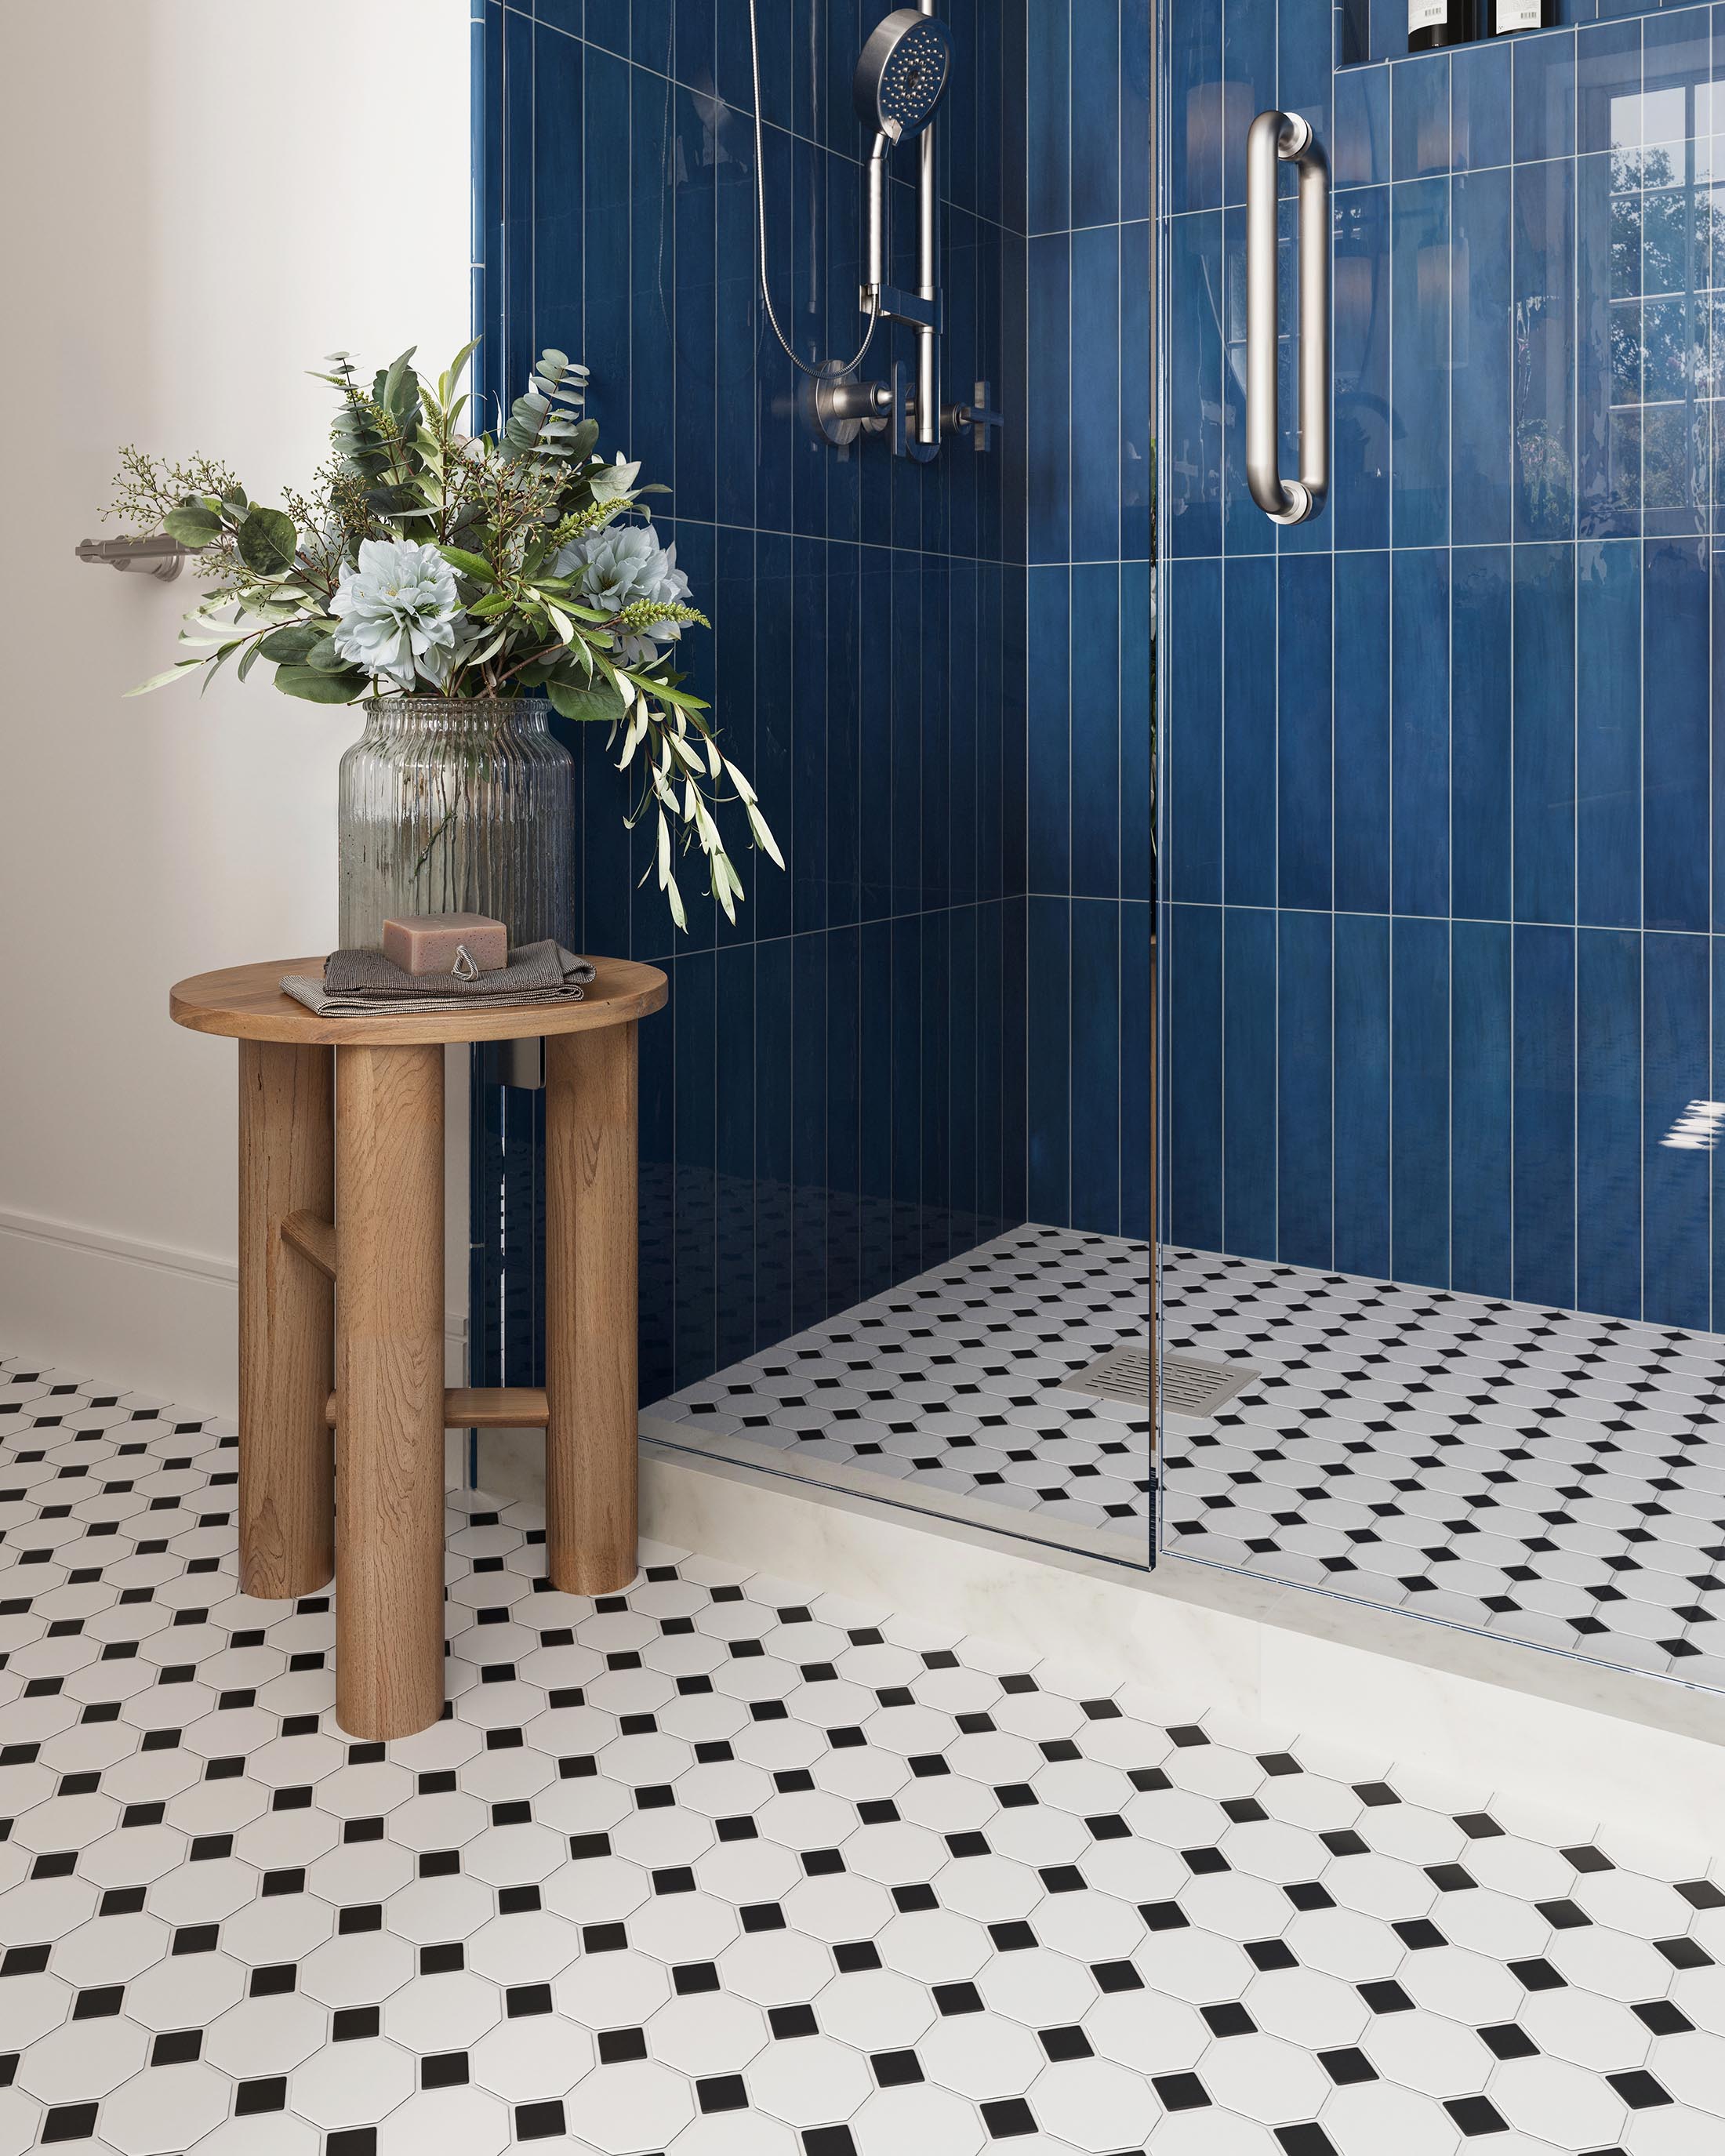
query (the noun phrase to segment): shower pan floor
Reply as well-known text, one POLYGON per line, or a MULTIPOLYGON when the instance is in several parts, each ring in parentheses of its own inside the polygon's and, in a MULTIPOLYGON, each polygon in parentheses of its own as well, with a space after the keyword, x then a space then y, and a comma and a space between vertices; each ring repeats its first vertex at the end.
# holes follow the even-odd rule
MULTIPOLYGON (((1161 1553, 1695 1686, 1725 1691, 1725 1341, 1717 1337, 1178 1248, 1162 1252, 1163 1350, 1186 1362, 1250 1368, 1251 1382, 1210 1416, 1164 1415, 1161 1553)), ((1074 1389, 1073 1379, 1101 1353, 1144 1340, 1150 1254, 1146 1245, 1035 1224, 1018 1229, 680 1392, 647 1410, 643 1430, 681 1445, 1045 1543, 1142 1564, 1149 1549, 1153 1466, 1145 1409, 1074 1389)))
POLYGON ((1147 1405, 1071 1389, 1070 1380, 1105 1352, 1147 1339, 1150 1253, 1147 1244, 1034 1224, 1019 1228, 658 1402, 643 1416, 643 1430, 747 1464, 769 1466, 820 1483, 1057 1544, 1144 1563, 1149 1548, 1151 1454, 1147 1405))
POLYGON ((1725 1347, 1718 1337, 1181 1249, 1165 1249, 1161 1281, 1166 1351, 1250 1363, 1261 1377, 1210 1421, 1168 1418, 1163 1432, 1163 1550, 1698 1686, 1725 1689, 1725 1347))

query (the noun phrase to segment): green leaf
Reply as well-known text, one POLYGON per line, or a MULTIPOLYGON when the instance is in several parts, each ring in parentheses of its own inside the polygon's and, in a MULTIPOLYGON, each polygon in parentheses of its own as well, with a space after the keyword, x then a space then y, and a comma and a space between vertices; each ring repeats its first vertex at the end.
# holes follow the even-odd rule
POLYGON ((308 650, 304 663, 315 670, 330 675, 354 670, 352 660, 337 654, 333 636, 319 639, 308 650))
POLYGON ((604 684, 585 685, 553 679, 547 683, 547 692, 554 709, 563 717, 573 721, 614 723, 623 716, 623 701, 614 689, 604 684))
POLYGON ((220 536, 223 528, 220 518, 208 510, 201 507, 182 506, 169 511, 163 520, 163 529, 172 536, 189 547, 202 550, 220 536))
POLYGON ((326 634, 305 624, 291 624, 275 630, 263 639, 258 648, 264 658, 278 664, 296 665, 303 663, 316 644, 326 639, 326 634))
POLYGON ((496 578, 490 565, 477 555, 461 548, 443 546, 439 550, 446 561, 463 574, 486 584, 495 584, 496 578))
POLYGON ((275 686, 284 694, 316 702, 331 704, 349 703, 368 691, 370 678, 362 674, 348 672, 332 674, 308 666, 280 665, 275 675, 275 686))
POLYGON ((272 576, 283 574, 295 565, 298 535, 292 518, 282 511, 259 506, 252 508, 238 530, 237 542, 242 562, 256 573, 272 576))
POLYGON ((141 696, 182 677, 189 671, 195 670, 206 664, 202 659, 186 659, 123 692, 128 697, 141 696))

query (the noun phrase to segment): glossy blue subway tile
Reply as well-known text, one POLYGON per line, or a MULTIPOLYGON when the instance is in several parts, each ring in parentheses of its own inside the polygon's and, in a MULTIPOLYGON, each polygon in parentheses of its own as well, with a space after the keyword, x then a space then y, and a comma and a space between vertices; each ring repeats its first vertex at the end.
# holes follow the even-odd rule
POLYGON ((827 789, 828 779, 826 624, 827 619, 827 548, 823 542, 799 539, 793 544, 792 630, 790 683, 792 769, 790 847, 788 858, 792 871, 793 928, 795 933, 825 927, 827 916, 827 789))
POLYGON ((1555 30, 1548 33, 1517 35, 1513 41, 1513 155, 1518 165, 1573 156, 1575 144, 1576 32, 1555 30))
POLYGON ((858 1243, 859 1286, 864 1296, 880 1292, 894 1281, 891 1229, 893 1075, 896 1048, 891 968, 892 924, 884 918, 865 922, 859 931, 859 969, 868 987, 868 1021, 860 1030, 859 1127, 859 1180, 860 1190, 858 1243))
POLYGON ((1121 89, 1120 121, 1119 213, 1122 222, 1146 219, 1152 207, 1152 21, 1153 0, 1121 0, 1119 62, 1121 89))
POLYGON ((1458 48, 1451 58, 1451 155, 1455 170, 1476 171, 1509 164, 1512 148, 1512 53, 1509 38, 1476 42, 1458 48))
POLYGON ((1704 131, 1711 110, 1707 87, 1716 76, 1712 52, 1712 10, 1705 6, 1661 8, 1648 12, 1641 24, 1643 42, 1643 85, 1650 121, 1658 121, 1658 136, 1649 130, 1648 139, 1678 140, 1704 131))
POLYGON ((921 916, 921 1179, 919 1206, 923 1268, 946 1264, 952 1254, 949 1136, 950 1087, 950 1040, 952 1017, 950 911, 927 911, 921 916))
POLYGON ((1070 597, 1072 622, 1079 628, 1070 648, 1070 889, 1075 896, 1117 899, 1121 894, 1122 824, 1128 810, 1122 793, 1122 592, 1119 565, 1111 562, 1075 567, 1070 574, 1070 597))
POLYGON ((1219 903, 1222 895, 1222 666, 1223 572, 1220 561, 1174 562, 1168 568, 1168 767, 1169 840, 1165 865, 1169 896, 1176 901, 1219 903))
POLYGON ((1224 1028, 1223 1117, 1224 1249, 1240 1255, 1271 1260, 1276 1255, 1277 916, 1271 909, 1230 906, 1224 913, 1222 994, 1224 1028))
POLYGON ((1506 1297, 1512 1288, 1512 930, 1506 921, 1457 919, 1451 926, 1452 1132, 1450 1201, 1451 1286, 1461 1292, 1506 1297))
POLYGON ((1711 1072, 1711 966, 1707 939, 1699 936, 1650 933, 1645 937, 1642 1043, 1644 1155, 1642 1313, 1656 1325, 1705 1328, 1711 1321, 1708 1266, 1711 1234, 1710 1155, 1664 1142, 1691 1102, 1708 1098, 1705 1088, 1711 1072))
POLYGON ((698 1379, 715 1368, 718 1253, 716 1198, 716 973, 713 952, 680 953, 676 963, 677 993, 671 1011, 675 1060, 674 1094, 675 1159, 672 1199, 675 1209, 674 1353, 675 1371, 698 1379))
POLYGON ((1114 562, 1122 554, 1121 496, 1122 420, 1121 239, 1117 228, 1109 224, 1072 234, 1070 259, 1070 558, 1078 562, 1114 562))
POLYGON ((1221 552, 1221 497, 1223 367, 1222 321, 1222 218, 1219 213, 1174 218, 1168 234, 1170 299, 1168 470, 1171 475, 1168 547, 1177 556, 1214 555, 1221 552))
POLYGON ((1628 928, 1641 925, 1640 853, 1642 701, 1642 550, 1635 541, 1583 543, 1577 550, 1576 644, 1578 680, 1584 685, 1576 713, 1576 911, 1578 920, 1591 925, 1628 928))
POLYGON ((1529 545, 1513 550, 1514 898, 1516 918, 1528 922, 1563 922, 1574 918, 1575 632, 1575 550, 1568 546, 1529 545))
MULTIPOLYGON (((756 542, 756 608, 754 763, 748 775, 759 797, 762 813, 775 834, 793 834, 792 670, 793 597, 792 543, 787 536, 762 533, 756 542)), ((756 881, 754 930, 758 937, 788 934, 792 925, 794 857, 785 855, 789 874, 759 874, 756 881)))
POLYGON ((891 924, 890 989, 892 1054, 890 1086, 891 1187, 890 1224, 893 1277, 899 1278, 922 1268, 924 1186, 922 1171, 922 947, 926 924, 922 915, 913 913, 898 916, 891 924))
POLYGON ((1070 16, 1067 10, 1032 4, 1028 10, 1027 228, 1033 234, 1070 230, 1072 163, 1070 16))
POLYGON ((1146 221, 1122 225, 1119 236, 1120 341, 1119 477, 1120 524, 1118 545, 1122 561, 1147 562, 1151 555, 1153 506, 1154 494, 1153 349, 1151 331, 1153 254, 1152 226, 1146 221))
POLYGON ((584 0, 533 0, 532 12, 538 21, 572 37, 579 38, 584 34, 584 0))
POLYGON ((1131 901, 1120 908, 1120 1049, 1121 1059, 1120 1234, 1139 1240, 1152 1235, 1153 1163, 1149 1135, 1153 1127, 1158 1099, 1153 1068, 1152 1025, 1155 987, 1153 963, 1151 906, 1131 901))
POLYGON ((1169 1141, 1163 1152, 1168 1180, 1171 1238, 1178 1243, 1208 1250, 1238 1247, 1224 1241, 1222 1205, 1223 1051, 1222 912, 1219 906, 1176 904, 1168 908, 1169 1050, 1167 1072, 1169 1141))
POLYGON ((1072 964, 1072 902, 1064 898, 1032 896, 1028 902, 1028 976, 1030 1013, 1027 1052, 1028 1204, 1031 1219, 1064 1221, 1070 1202, 1072 964))
POLYGON ((722 1368, 755 1352, 755 1255, 754 1235, 734 1232, 737 1222, 753 1222, 756 1166, 755 1100, 755 953, 750 946, 735 946, 718 951, 715 962, 715 1129, 716 1203, 721 1240, 716 1271, 715 1368, 722 1368))
POLYGON ((1513 280, 1518 346, 1513 413, 1516 468, 1515 538, 1541 541, 1568 537, 1574 531, 1574 165, 1555 161, 1517 167, 1514 186, 1513 280))
POLYGON ((1399 914, 1447 915, 1450 909, 1450 556, 1441 548, 1400 548, 1392 555, 1391 786, 1391 844, 1393 909, 1399 914))
MULTIPOLYGON (((826 937, 826 1152, 824 1181, 828 1194, 826 1267, 828 1312, 839 1312, 853 1305, 860 1295, 860 1251, 858 1229, 860 1206, 860 1026, 862 1019, 860 933, 854 927, 837 929, 826 937)), ((973 1028, 975 1017, 973 976, 969 1019, 973 1028)))
POLYGON ((1245 141, 1250 120, 1259 112, 1277 105, 1276 7, 1261 3, 1219 8, 1222 30, 1221 80, 1214 110, 1214 122, 1222 131, 1221 157, 1224 203, 1243 205, 1245 197, 1245 141))
MULTIPOLYGON (((1251 498, 1246 470, 1245 342, 1245 213, 1236 207, 1223 213, 1223 288, 1226 295, 1221 392, 1223 547, 1227 553, 1270 556, 1276 551, 1277 531, 1251 498)), ((1286 339, 1279 349, 1281 379, 1278 394, 1285 424, 1287 418, 1286 339)), ((1288 444, 1284 438, 1280 462, 1288 466, 1288 444)))
POLYGON ((1640 198, 1613 194, 1613 181, 1620 153, 1606 151, 1576 160, 1576 375, 1577 529, 1584 538, 1634 536, 1640 530, 1642 418, 1639 382, 1633 387, 1633 404, 1622 402, 1625 367, 1639 371, 1640 310, 1635 301, 1613 300, 1614 283, 1625 280, 1622 258, 1632 249, 1638 272, 1640 198))
POLYGON ((1068 100, 1077 124, 1070 126, 1070 203, 1063 221, 1075 229, 1117 223, 1121 213, 1122 118, 1121 0, 1070 0, 1070 8, 1048 11, 1069 17, 1068 100))
POLYGON ((952 902, 950 845, 948 827, 952 783, 950 675, 951 630, 950 576, 947 563, 939 557, 924 557, 922 579, 922 745, 918 760, 922 798, 922 875, 917 886, 919 907, 924 911, 943 909, 952 902))
POLYGON ((673 148, 672 121, 675 93, 669 82, 632 68, 629 73, 630 163, 629 336, 629 453, 650 471, 675 473, 676 398, 675 292, 675 205, 665 181, 673 148))
POLYGON ((1579 29, 1576 36, 1576 85, 1575 149, 1583 154, 1626 146, 1630 132, 1639 147, 1641 76, 1641 22, 1632 19, 1603 23, 1579 29))
POLYGON ((1451 210, 1456 280, 1452 290, 1450 369, 1450 540, 1457 547, 1506 542, 1512 536, 1512 499, 1511 474, 1513 329, 1511 275, 1511 175, 1501 167, 1460 176, 1452 182, 1451 210))
POLYGON ((914 915, 920 908, 922 884, 922 775, 920 753, 922 722, 922 624, 923 583, 920 556, 895 550, 891 570, 891 702, 890 850, 891 867, 890 910, 897 916, 914 915))
POLYGON ((1034 562, 1066 562, 1071 558, 1072 500, 1071 238, 1064 232, 1031 239, 1029 253, 1029 399, 1034 419, 1028 460, 1029 558, 1034 562))
POLYGON ((1075 899, 1070 907, 1070 1190, 1068 1218, 1073 1226, 1088 1233, 1121 1234, 1122 1095, 1121 1052, 1124 987, 1122 974, 1121 906, 1091 900, 1075 899))
POLYGON ((677 79, 705 99, 718 95, 717 26, 717 0, 674 0, 674 57, 677 79))
POLYGON ((1393 543, 1399 548, 1441 545, 1449 536, 1450 277, 1450 187, 1444 179, 1427 179, 1395 187, 1391 211, 1392 295, 1391 368, 1394 394, 1391 454, 1393 543))
POLYGON ((1448 922, 1399 918, 1391 923, 1391 973, 1394 1029, 1391 1048, 1391 1271, 1399 1278, 1442 1286, 1449 1279, 1449 1151, 1450 1040, 1448 922))
POLYGON ((1125 900, 1147 902, 1153 896, 1153 862, 1155 812, 1153 759, 1154 659, 1152 640, 1153 573, 1149 563, 1128 562, 1121 567, 1119 665, 1121 743, 1118 781, 1120 808, 1121 894, 1125 900))
POLYGON ((1278 913, 1276 1129, 1278 1256, 1283 1262, 1327 1269, 1332 1261, 1332 915, 1287 909, 1278 913))
POLYGON ((1310 122, 1319 140, 1328 149, 1333 136, 1332 89, 1333 76, 1329 0, 1280 0, 1277 8, 1277 62, 1276 101, 1281 109, 1299 114, 1310 122))
POLYGON ((1389 179, 1389 71, 1384 68, 1364 68, 1337 74, 1334 79, 1332 178, 1337 189, 1353 188, 1389 179))
POLYGON ((1326 908, 1332 903, 1333 778, 1332 761, 1333 705, 1332 685, 1332 558, 1326 553, 1284 557, 1278 564, 1276 789, 1278 904, 1283 907, 1326 908))
MULTIPOLYGON (((1223 199, 1222 10, 1219 7, 1194 6, 1172 9, 1165 19, 1168 48, 1169 210, 1174 213, 1217 208, 1223 199)), ((1033 23, 1039 10, 1031 8, 1033 23)))
POLYGON ((1710 773, 1710 612, 1707 548, 1702 542, 1647 542, 1643 552, 1644 605, 1647 619, 1657 624, 1657 636, 1646 638, 1643 653, 1643 924, 1650 929, 1705 930, 1710 924, 1708 798, 1710 773))
POLYGON ((1332 438, 1334 543, 1339 550, 1389 546, 1392 418, 1390 400, 1390 188, 1373 186, 1341 195, 1336 203, 1333 300, 1335 377, 1332 438))
POLYGON ((1574 932, 1567 927, 1522 926, 1514 931, 1514 1296, 1520 1300, 1573 1306, 1575 1300, 1575 1198, 1574 932))
POLYGON ((1224 896, 1230 906, 1274 906, 1276 896, 1276 699, 1269 660, 1276 649, 1277 562, 1271 557, 1231 559, 1225 566, 1224 588, 1224 701, 1222 730, 1224 896))
POLYGON ((1440 52, 1390 66, 1392 116, 1392 177, 1398 181, 1447 172, 1451 165, 1450 126, 1451 89, 1450 54, 1440 52))
POLYGON ((568 118, 582 110, 583 47, 573 39, 541 30, 534 38, 533 166, 534 201, 533 242, 529 258, 531 273, 533 336, 538 347, 553 346, 578 358, 584 350, 583 259, 584 215, 581 136, 568 118))
POLYGON ((1388 912, 1390 901, 1391 557, 1387 551, 1337 555, 1335 572, 1335 618, 1348 625, 1345 661, 1335 675, 1335 906, 1352 912, 1388 912))
POLYGON ((1389 998, 1389 916, 1350 912, 1335 916, 1335 1255, 1332 1262, 1346 1272, 1389 1273, 1389 1096, 1392 1093, 1388 1050, 1391 1043, 1391 1002, 1389 998))
POLYGON ((1511 916, 1512 733, 1511 557, 1507 547, 1456 548, 1451 556, 1450 674, 1450 754, 1451 906, 1456 916, 1477 920, 1507 921, 1511 916))
POLYGON ((1583 929, 1577 933, 1575 992, 1576 1045, 1576 1297, 1581 1308, 1631 1318, 1640 1316, 1643 937, 1630 932, 1583 929))
POLYGON ((1029 724, 1029 889, 1047 893, 1070 888, 1072 802, 1071 682, 1072 640, 1070 571, 1063 567, 1033 567, 1028 572, 1029 724))

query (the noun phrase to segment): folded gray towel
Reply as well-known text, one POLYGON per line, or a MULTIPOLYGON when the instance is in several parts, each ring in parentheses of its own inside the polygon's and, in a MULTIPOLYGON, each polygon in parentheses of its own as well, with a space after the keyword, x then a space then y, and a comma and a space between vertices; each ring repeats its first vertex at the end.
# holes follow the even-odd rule
POLYGON ((383 1011, 428 1012, 467 1002, 495 1002, 513 1006, 579 1000, 597 974, 593 963, 549 940, 511 949, 506 965, 465 981, 453 975, 412 975, 373 949, 339 950, 326 961, 323 978, 288 974, 280 980, 281 989, 319 1015, 362 1015, 383 1011))

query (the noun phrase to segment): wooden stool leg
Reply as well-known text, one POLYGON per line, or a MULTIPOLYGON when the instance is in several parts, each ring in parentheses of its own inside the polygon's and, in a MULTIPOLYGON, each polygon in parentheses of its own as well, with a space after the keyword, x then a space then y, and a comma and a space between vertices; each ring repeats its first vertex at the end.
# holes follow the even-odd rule
POLYGON ((239 1041, 239 1527, 240 1583, 244 1593, 267 1599, 310 1594, 328 1584, 333 1568, 332 1450, 325 1414, 333 1364, 333 1311, 330 1282, 283 1241, 280 1228, 285 1215, 303 1209, 327 1220, 333 1209, 332 1050, 244 1039, 239 1041))
POLYGON ((411 1734, 438 1719, 444 1702, 444 1566, 443 1050, 435 1046, 339 1048, 336 1075, 336 1675, 338 1722, 352 1736, 372 1741, 411 1734))
POLYGON ((637 1024, 621 1024, 547 1040, 547 1571, 554 1588, 585 1595, 618 1591, 634 1578, 637 1562, 637 1024))

